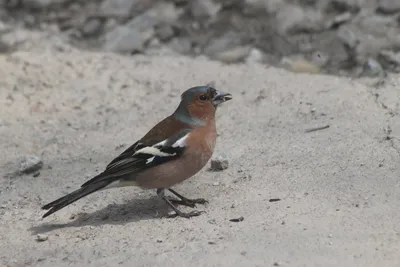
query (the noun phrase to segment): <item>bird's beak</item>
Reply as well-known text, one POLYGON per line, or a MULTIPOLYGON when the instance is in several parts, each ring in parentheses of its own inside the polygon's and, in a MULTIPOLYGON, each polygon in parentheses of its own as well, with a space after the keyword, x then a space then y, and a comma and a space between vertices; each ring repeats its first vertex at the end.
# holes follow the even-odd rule
POLYGON ((216 91, 216 94, 214 96, 212 101, 215 106, 216 106, 222 103, 232 99, 232 95, 229 93, 222 92, 220 91, 216 91))

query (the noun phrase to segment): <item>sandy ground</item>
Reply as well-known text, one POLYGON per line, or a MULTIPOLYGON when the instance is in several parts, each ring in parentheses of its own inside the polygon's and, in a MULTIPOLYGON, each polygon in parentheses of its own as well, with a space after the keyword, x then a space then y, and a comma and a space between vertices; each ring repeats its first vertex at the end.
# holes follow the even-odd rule
POLYGON ((399 77, 391 77, 383 88, 373 89, 360 82, 342 78, 292 73, 259 65, 224 65, 206 60, 174 57, 126 57, 110 54, 97 54, 70 50, 62 52, 46 51, 19 52, 0 57, 1 90, 0 145, 0 205, 0 266, 308 266, 400 266, 400 164, 399 77), (203 197, 209 200, 209 205, 197 207, 206 211, 202 216, 190 219, 162 217, 170 211, 154 192, 131 188, 117 189, 93 194, 43 220, 42 205, 74 189, 99 171, 125 148, 143 135, 153 125, 176 108, 182 91, 192 86, 204 84, 213 80, 219 89, 232 92, 234 99, 218 109, 218 139, 216 153, 226 153, 229 157, 230 167, 221 173, 205 170, 176 188, 184 195, 195 198, 203 197), (19 157, 35 153, 43 158, 44 165, 37 178, 31 175, 13 176, 19 157), (311 127, 330 125, 328 129, 312 132, 304 132, 311 127), (38 234, 46 235, 49 239, 40 243, 36 239, 38 234), (244 221, 234 223, 228 220, 244 216, 244 221), (281 198, 279 202, 269 202, 273 198, 281 198))

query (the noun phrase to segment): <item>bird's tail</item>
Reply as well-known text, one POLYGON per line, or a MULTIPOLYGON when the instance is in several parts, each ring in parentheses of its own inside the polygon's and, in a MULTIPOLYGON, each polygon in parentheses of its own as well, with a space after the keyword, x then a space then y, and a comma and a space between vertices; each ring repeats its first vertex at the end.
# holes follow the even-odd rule
POLYGON ((105 187, 110 183, 108 181, 104 181, 102 182, 94 183, 84 187, 82 187, 58 199, 43 206, 42 209, 46 210, 51 209, 46 213, 44 214, 42 218, 44 218, 54 213, 59 210, 76 201, 83 197, 88 195, 105 187))

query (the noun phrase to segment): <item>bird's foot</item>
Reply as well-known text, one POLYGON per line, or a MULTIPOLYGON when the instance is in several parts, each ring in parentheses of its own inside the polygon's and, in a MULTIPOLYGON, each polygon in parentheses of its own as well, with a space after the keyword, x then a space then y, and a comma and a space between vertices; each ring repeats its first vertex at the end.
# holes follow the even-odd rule
POLYGON ((195 199, 191 199, 183 198, 182 200, 172 199, 169 200, 174 204, 186 206, 193 208, 197 207, 196 206, 196 204, 204 204, 208 203, 208 201, 202 198, 195 199))
POLYGON ((186 205, 194 208, 196 203, 200 204, 204 204, 208 202, 204 199, 188 199, 184 197, 175 191, 171 189, 168 189, 179 198, 182 200, 172 199, 171 199, 165 196, 165 189, 160 188, 162 189, 157 189, 157 193, 160 198, 161 198, 174 210, 175 214, 168 215, 169 218, 180 217, 189 218, 201 215, 203 213, 205 213, 205 211, 199 211, 195 210, 187 213, 185 213, 179 210, 173 203, 173 202, 179 204, 186 205))
POLYGON ((185 213, 177 210, 176 209, 174 214, 172 214, 168 215, 168 218, 174 218, 180 216, 178 217, 188 218, 195 217, 201 215, 203 213, 205 213, 205 211, 197 211, 197 210, 186 213, 185 213))

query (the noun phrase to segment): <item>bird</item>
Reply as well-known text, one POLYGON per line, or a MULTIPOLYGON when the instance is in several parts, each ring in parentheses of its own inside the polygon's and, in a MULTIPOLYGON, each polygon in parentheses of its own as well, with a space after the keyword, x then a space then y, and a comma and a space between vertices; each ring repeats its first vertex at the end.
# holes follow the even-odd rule
POLYGON ((182 205, 195 208, 197 204, 205 204, 209 202, 202 198, 190 199, 183 196, 170 187, 182 182, 198 173, 207 163, 214 151, 217 136, 215 115, 217 108, 223 103, 232 99, 232 94, 215 89, 212 84, 191 87, 182 93, 180 103, 173 113, 159 122, 141 138, 111 161, 102 172, 82 184, 80 188, 43 206, 42 210, 49 210, 41 217, 44 218, 88 195, 98 191, 129 186, 134 186, 146 190, 154 189, 156 193, 175 212, 170 217, 178 217, 190 218, 199 215, 205 211, 194 210, 185 213, 178 209, 176 205, 182 205), (170 198, 165 195, 166 189, 178 198, 170 198))

